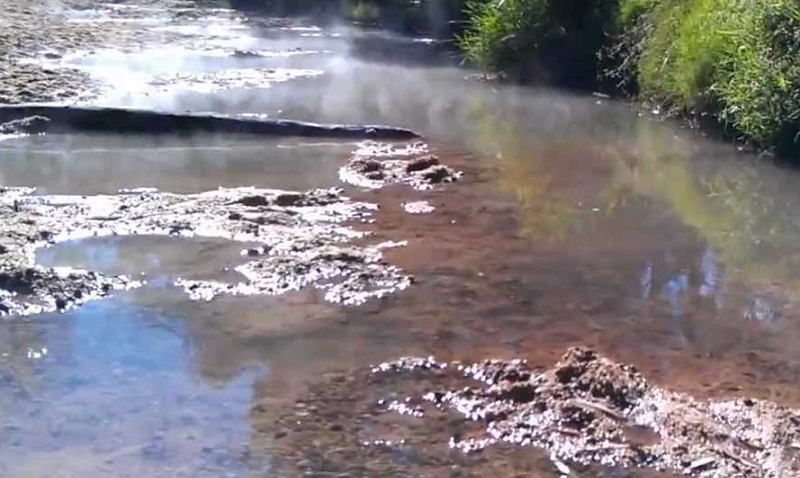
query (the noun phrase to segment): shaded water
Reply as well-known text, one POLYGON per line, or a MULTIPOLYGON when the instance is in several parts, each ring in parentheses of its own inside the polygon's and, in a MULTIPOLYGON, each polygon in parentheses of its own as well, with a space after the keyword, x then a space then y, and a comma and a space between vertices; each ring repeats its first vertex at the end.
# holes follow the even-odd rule
MULTIPOLYGON (((248 476, 252 453, 259 457, 253 474, 270 476, 269 449, 277 447, 269 421, 249 409, 251 403, 270 410, 301 395, 304 384, 327 372, 417 353, 464 359, 519 355, 545 365, 573 344, 591 344, 631 362, 667 384, 701 394, 745 393, 797 404, 800 352, 797 348, 800 232, 798 174, 637 114, 625 104, 595 97, 482 83, 449 64, 436 46, 379 32, 258 26, 220 21, 211 29, 183 21, 167 27, 185 34, 187 44, 165 52, 153 46, 133 54, 105 53, 64 58, 66 63, 85 67, 102 79, 129 78, 136 85, 108 92, 98 103, 226 113, 259 113, 321 122, 386 123, 415 128, 426 135, 445 161, 466 171, 465 180, 440 192, 420 193, 392 190, 362 195, 383 205, 373 230, 379 238, 411 241, 408 247, 391 252, 390 260, 416 275, 417 285, 395 297, 351 309, 324 305, 310 292, 279 298, 243 298, 193 304, 164 285, 169 277, 217 278, 241 246, 216 242, 145 238, 108 239, 62 245, 40 252, 41 263, 88 267, 105 272, 148 273, 149 287, 67 313, 0 323, 0 355, 4 360, 1 400, 8 413, 0 471, 10 476, 77 476, 225 476, 248 476), (207 77, 172 81, 167 89, 151 85, 152 76, 206 74, 261 67, 243 83, 207 77), (427 198, 437 211, 421 218, 403 213, 401 202, 427 198), (262 58, 231 58, 236 48, 261 52, 262 58), (279 69, 323 74, 274 77, 279 69)), ((47 192, 98 193, 145 185, 182 193, 238 184, 299 189, 338 184, 336 173, 353 144, 325 145, 238 137, 148 138, 75 135, 29 138, 0 142, 0 181, 4 185, 37 185, 47 192)))

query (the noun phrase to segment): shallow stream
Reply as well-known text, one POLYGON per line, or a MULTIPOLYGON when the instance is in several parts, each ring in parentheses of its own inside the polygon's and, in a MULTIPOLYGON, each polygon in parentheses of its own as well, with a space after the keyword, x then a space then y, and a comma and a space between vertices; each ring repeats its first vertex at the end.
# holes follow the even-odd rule
MULTIPOLYGON (((387 253, 388 261, 416 277, 411 288, 357 307, 332 306, 311 289, 274 297, 227 297, 196 303, 170 285, 175 278, 217 279, 230 276, 243 246, 219 240, 142 237, 98 238, 60 244, 38 252, 41 265, 81 267, 109 274, 146 275, 148 285, 64 313, 0 319, 0 476, 140 476, 281 476, 269 455, 276 432, 252 407, 281 409, 320 376, 406 355, 432 354, 443 359, 523 356, 546 366, 572 344, 592 345, 634 364, 662 384, 701 395, 744 394, 799 405, 800 269, 800 174, 636 112, 628 105, 598 96, 488 84, 455 65, 443 46, 374 30, 246 22, 230 11, 214 19, 170 17, 149 25, 180 34, 186 42, 175 45, 143 45, 140 51, 72 52, 42 61, 87 69, 99 83, 97 104, 268 116, 322 122, 390 124, 419 130, 442 161, 464 172, 463 181, 425 193, 398 186, 370 192, 342 184, 338 172, 357 145, 352 143, 214 136, 146 138, 77 134, 17 138, 0 142, 0 185, 33 186, 48 194, 112 194, 123 188, 153 187, 175 193, 194 193, 223 187, 250 186, 299 190, 340 185, 349 195, 381 205, 374 224, 357 225, 379 239, 410 242, 387 253), (435 211, 419 215, 406 214, 401 204, 426 199, 435 211)), ((114 10, 92 14, 84 12, 75 21, 104 21, 114 10)), ((558 476, 546 462, 536 476, 558 476)), ((474 476, 468 462, 458 476, 474 476)), ((378 439, 379 426, 364 433, 378 439)))

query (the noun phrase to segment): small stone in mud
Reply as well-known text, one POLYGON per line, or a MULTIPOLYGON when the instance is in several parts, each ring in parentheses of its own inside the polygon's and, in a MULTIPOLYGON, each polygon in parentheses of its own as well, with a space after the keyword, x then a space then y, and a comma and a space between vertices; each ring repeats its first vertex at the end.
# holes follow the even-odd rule
POLYGON ((425 214, 433 212, 435 209, 429 202, 425 201, 416 201, 403 204, 403 207, 406 212, 410 214, 425 214))
POLYGON ((365 160, 354 163, 354 168, 359 172, 365 174, 367 173, 378 172, 381 170, 381 162, 374 160, 365 160))
POLYGON ((238 203, 248 207, 257 207, 266 206, 269 204, 269 200, 265 196, 261 195, 252 195, 243 197, 236 201, 238 203))
POLYGON ((447 179, 453 179, 456 177, 451 174, 451 170, 444 166, 440 166, 429 170, 423 175, 424 179, 434 184, 442 183, 447 179))
POLYGON ((301 202, 304 198, 303 194, 295 193, 283 193, 276 196, 274 201, 277 206, 284 207, 294 206, 301 202))
POLYGON ((411 173, 425 170, 433 166, 439 165, 439 160, 434 156, 430 155, 414 159, 409 162, 406 166, 406 172, 411 173))

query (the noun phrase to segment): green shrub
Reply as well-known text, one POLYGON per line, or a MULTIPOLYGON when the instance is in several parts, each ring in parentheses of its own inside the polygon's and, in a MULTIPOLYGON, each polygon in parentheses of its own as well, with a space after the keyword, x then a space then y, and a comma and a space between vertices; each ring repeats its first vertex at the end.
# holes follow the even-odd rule
POLYGON ((627 27, 628 44, 639 42, 639 49, 629 49, 629 53, 635 55, 635 73, 640 92, 644 98, 657 101, 676 111, 692 114, 709 113, 719 121, 729 132, 763 147, 776 146, 782 150, 796 149, 795 140, 800 120, 800 14, 797 0, 662 0, 657 2, 645 0, 626 0, 620 7, 620 22, 627 27), (634 31, 639 37, 632 42, 630 38, 634 31))
POLYGON ((616 15, 616 0, 467 0, 469 24, 459 39, 459 43, 465 53, 466 60, 486 72, 502 72, 521 80, 541 80, 568 86, 589 86, 595 83, 598 63, 597 53, 606 40, 605 29, 616 15))

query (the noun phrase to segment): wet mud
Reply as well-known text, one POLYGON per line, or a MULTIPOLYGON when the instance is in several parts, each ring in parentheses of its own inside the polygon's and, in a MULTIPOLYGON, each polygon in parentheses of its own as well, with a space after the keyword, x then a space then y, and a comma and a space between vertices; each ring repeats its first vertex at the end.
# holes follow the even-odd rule
POLYGON ((113 46, 128 48, 150 42, 162 42, 171 38, 167 33, 145 29, 135 21, 115 21, 105 22, 77 21, 73 12, 80 11, 89 12, 103 10, 112 17, 147 17, 147 6, 157 6, 161 8, 178 8, 181 2, 166 0, 135 2, 144 9, 138 12, 123 5, 106 4, 98 8, 98 2, 83 0, 31 0, 24 2, 12 2, 5 5, 0 15, 0 51, 4 52, 0 58, 0 104, 11 104, 37 102, 83 101, 93 96, 92 90, 97 87, 86 72, 72 68, 53 67, 39 60, 58 59, 68 51, 113 46))
POLYGON ((417 190, 431 189, 437 185, 457 181, 461 173, 448 166, 440 163, 438 157, 430 153, 428 145, 422 142, 413 143, 402 146, 389 143, 379 143, 372 141, 365 141, 360 144, 349 163, 340 169, 340 179, 344 182, 352 185, 370 189, 377 189, 392 184, 405 184, 417 190))
POLYGON ((572 348, 552 367, 537 371, 522 361, 488 360, 476 363, 440 362, 433 358, 406 357, 345 376, 334 376, 314 387, 297 402, 296 410, 276 419, 277 441, 303 440, 303 436, 336 437, 354 453, 360 448, 367 458, 349 463, 341 446, 319 451, 296 447, 297 454, 283 457, 307 465, 306 473, 338 472, 367 476, 401 472, 431 476, 449 463, 455 469, 459 461, 478 461, 481 454, 501 452, 510 444, 551 463, 540 467, 564 476, 605 476, 603 470, 641 470, 640 476, 647 476, 646 468, 662 476, 733 477, 780 477, 800 474, 799 411, 754 399, 703 400, 655 386, 631 365, 615 362, 588 348, 572 348), (431 437, 425 439, 405 428, 431 430, 431 437), (380 427, 379 423, 396 423, 395 427, 380 427), (439 456, 431 456, 432 450, 438 450, 439 456))

